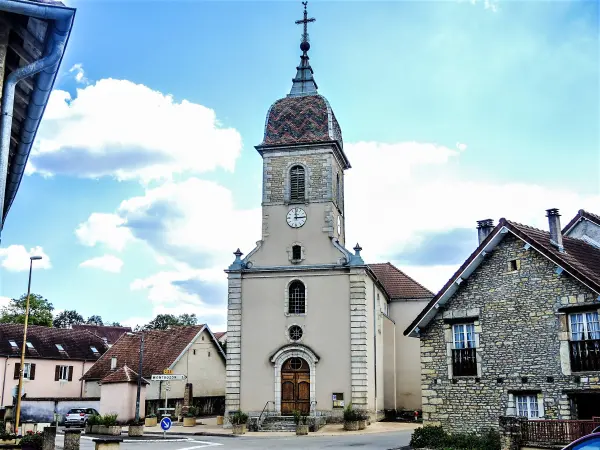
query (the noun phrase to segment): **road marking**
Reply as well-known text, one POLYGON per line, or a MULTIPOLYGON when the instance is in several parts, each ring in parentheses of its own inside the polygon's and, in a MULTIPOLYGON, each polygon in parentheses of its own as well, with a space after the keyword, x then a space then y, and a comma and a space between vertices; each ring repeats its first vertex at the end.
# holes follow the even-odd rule
POLYGON ((203 444, 204 445, 200 445, 191 447, 187 447, 182 449, 176 449, 179 450, 193 450, 198 449, 215 446, 221 446, 224 444, 218 443, 209 442, 199 441, 195 441, 195 442, 203 444))

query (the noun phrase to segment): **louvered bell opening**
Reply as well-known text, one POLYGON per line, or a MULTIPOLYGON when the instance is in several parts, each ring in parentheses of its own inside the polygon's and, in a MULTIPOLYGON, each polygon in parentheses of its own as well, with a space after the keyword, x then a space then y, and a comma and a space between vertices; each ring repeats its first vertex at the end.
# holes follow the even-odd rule
POLYGON ((305 201, 305 172, 303 166, 293 166, 290 172, 290 200, 293 201, 301 202, 305 201))

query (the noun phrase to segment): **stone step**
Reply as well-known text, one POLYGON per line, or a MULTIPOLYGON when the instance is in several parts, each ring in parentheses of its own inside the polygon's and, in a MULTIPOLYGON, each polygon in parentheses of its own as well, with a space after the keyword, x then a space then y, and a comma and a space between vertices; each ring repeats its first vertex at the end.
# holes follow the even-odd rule
POLYGON ((295 431, 296 427, 293 416, 269 416, 264 419, 260 428, 260 431, 295 431))

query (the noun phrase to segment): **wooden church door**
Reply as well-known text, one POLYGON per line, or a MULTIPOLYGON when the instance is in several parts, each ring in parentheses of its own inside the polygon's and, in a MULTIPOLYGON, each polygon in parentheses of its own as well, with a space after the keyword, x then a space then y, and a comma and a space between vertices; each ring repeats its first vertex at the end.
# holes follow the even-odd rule
POLYGON ((281 415, 291 415, 295 409, 305 414, 309 414, 310 410, 310 369, 308 364, 304 359, 295 357, 285 361, 282 367, 281 374, 281 415))

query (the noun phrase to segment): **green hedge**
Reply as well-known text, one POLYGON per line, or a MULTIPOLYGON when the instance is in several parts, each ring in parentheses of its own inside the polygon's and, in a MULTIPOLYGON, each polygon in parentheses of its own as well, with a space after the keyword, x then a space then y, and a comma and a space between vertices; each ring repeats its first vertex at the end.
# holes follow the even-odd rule
POLYGON ((410 446, 415 449, 420 448, 426 448, 450 450, 500 450, 500 436, 498 432, 492 429, 487 430, 486 432, 480 435, 473 433, 462 433, 448 434, 439 426, 427 425, 415 430, 411 438, 410 446))

